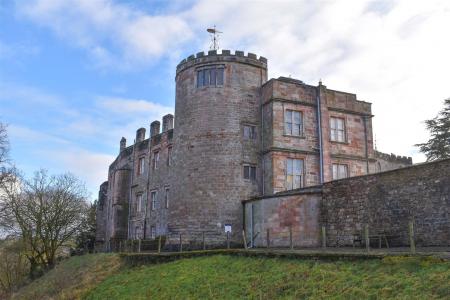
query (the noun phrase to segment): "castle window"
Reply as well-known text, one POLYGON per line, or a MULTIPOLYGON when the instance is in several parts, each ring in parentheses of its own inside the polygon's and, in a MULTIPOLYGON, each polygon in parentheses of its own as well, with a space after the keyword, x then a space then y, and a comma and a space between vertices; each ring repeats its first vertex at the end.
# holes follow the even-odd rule
POLYGON ((153 162, 152 160, 153 166, 153 170, 156 170, 158 168, 159 160, 159 151, 155 151, 153 154, 153 162))
POLYGON ((345 133, 345 123, 344 119, 340 118, 332 117, 330 119, 330 137, 331 141, 344 142, 345 142, 346 138, 345 133))
POLYGON ((157 191, 152 191, 151 194, 151 209, 153 212, 156 208, 157 195, 157 191))
POLYGON ((299 159, 292 159, 288 158, 285 162, 286 184, 286 189, 289 190, 295 189, 299 188, 303 186, 303 160, 299 159))
POLYGON ((244 138, 249 139, 256 139, 256 126, 250 125, 244 125, 243 130, 243 132, 244 138))
POLYGON ((348 174, 348 166, 345 164, 332 164, 332 172, 333 180, 345 178, 349 177, 348 174))
POLYGON ((151 231, 150 229, 151 234, 151 238, 154 239, 156 238, 156 228, 155 226, 151 226, 151 231))
POLYGON ((146 158, 142 157, 140 159, 139 157, 138 164, 138 168, 137 173, 138 175, 142 175, 144 173, 145 163, 145 159, 146 158))
POLYGON ((243 166, 244 170, 243 170, 244 175, 244 179, 251 180, 256 180, 256 167, 254 166, 249 165, 245 165, 243 166))
POLYGON ((169 208, 169 188, 165 188, 165 198, 164 196, 165 207, 166 209, 169 208))
POLYGON ((172 147, 168 147, 167 163, 167 166, 171 166, 172 164, 172 147))
POLYGON ((298 111, 289 110, 285 110, 285 134, 288 135, 296 136, 300 136, 303 134, 302 117, 302 113, 298 111))
POLYGON ((223 86, 224 68, 223 66, 212 66, 214 67, 205 68, 197 71, 197 87, 212 86, 223 86))
POLYGON ((137 207, 136 211, 138 212, 141 212, 142 208, 142 204, 143 198, 142 194, 138 194, 137 196, 136 194, 136 209, 137 207))

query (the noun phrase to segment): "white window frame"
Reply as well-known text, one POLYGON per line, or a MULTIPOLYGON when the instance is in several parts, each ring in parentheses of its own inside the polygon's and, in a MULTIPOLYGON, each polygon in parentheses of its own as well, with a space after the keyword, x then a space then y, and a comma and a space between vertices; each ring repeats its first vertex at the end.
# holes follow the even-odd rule
POLYGON ((157 195, 157 191, 155 190, 150 192, 151 204, 151 209, 152 211, 156 210, 157 195))
POLYGON ((301 188, 304 186, 304 169, 305 171, 304 163, 304 159, 288 158, 286 158, 285 163, 285 184, 286 190, 290 190, 294 189, 301 188))
POLYGON ((348 164, 332 163, 332 176, 333 180, 337 180, 339 179, 348 178, 349 176, 349 168, 348 164))
POLYGON ((340 142, 345 143, 346 141, 346 125, 345 118, 335 117, 330 117, 330 140, 336 142, 340 142))
POLYGON ((285 135, 296 136, 303 136, 303 115, 302 111, 287 109, 286 109, 284 113, 284 131, 285 135), (295 117, 298 116, 298 118, 295 117))

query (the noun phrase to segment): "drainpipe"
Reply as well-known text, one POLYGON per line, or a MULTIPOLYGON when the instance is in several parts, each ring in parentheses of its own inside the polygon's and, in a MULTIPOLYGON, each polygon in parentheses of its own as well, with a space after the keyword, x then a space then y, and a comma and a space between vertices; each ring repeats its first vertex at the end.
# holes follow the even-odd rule
POLYGON ((321 80, 320 82, 319 80, 319 85, 317 88, 317 95, 316 99, 317 109, 317 122, 319 146, 319 169, 320 177, 319 175, 320 184, 323 184, 324 180, 323 167, 323 147, 321 119, 321 103, 320 92, 322 84, 321 80))

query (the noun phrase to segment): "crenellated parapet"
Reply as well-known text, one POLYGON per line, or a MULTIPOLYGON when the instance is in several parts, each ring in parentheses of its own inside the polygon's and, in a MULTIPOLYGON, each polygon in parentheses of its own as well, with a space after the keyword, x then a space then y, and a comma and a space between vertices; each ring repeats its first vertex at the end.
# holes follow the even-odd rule
POLYGON ((256 54, 248 52, 246 56, 243 51, 236 50, 233 55, 230 50, 223 50, 219 53, 215 50, 211 50, 206 53, 202 51, 197 53, 196 55, 191 55, 181 61, 178 65, 176 71, 177 74, 183 70, 198 64, 202 64, 210 62, 236 62, 248 64, 253 65, 258 67, 267 68, 267 59, 262 56, 258 57, 256 54))
POLYGON ((383 159, 383 160, 395 163, 399 163, 403 164, 412 165, 412 157, 402 156, 397 155, 390 153, 392 154, 388 154, 377 151, 375 151, 375 158, 383 159))

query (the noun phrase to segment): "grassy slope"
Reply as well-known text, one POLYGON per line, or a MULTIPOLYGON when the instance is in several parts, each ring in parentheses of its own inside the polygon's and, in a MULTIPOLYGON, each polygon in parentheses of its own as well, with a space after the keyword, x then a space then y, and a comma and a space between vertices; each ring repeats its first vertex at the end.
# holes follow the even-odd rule
POLYGON ((432 259, 406 258, 388 258, 381 261, 377 260, 326 262, 239 257, 217 255, 215 256, 186 259, 164 264, 144 266, 132 269, 124 269, 120 273, 110 276, 86 295, 88 299, 235 299, 249 298, 251 299, 302 298, 321 299, 325 298, 350 299, 384 299, 388 298, 407 299, 448 299, 450 292, 450 263, 437 261, 432 259))
POLYGON ((110 275, 117 272, 121 265, 119 256, 114 254, 90 254, 92 255, 76 256, 64 261, 59 264, 52 270, 40 278, 32 282, 18 291, 13 297, 13 299, 31 299, 35 300, 48 299, 81 299, 86 292, 110 275))

